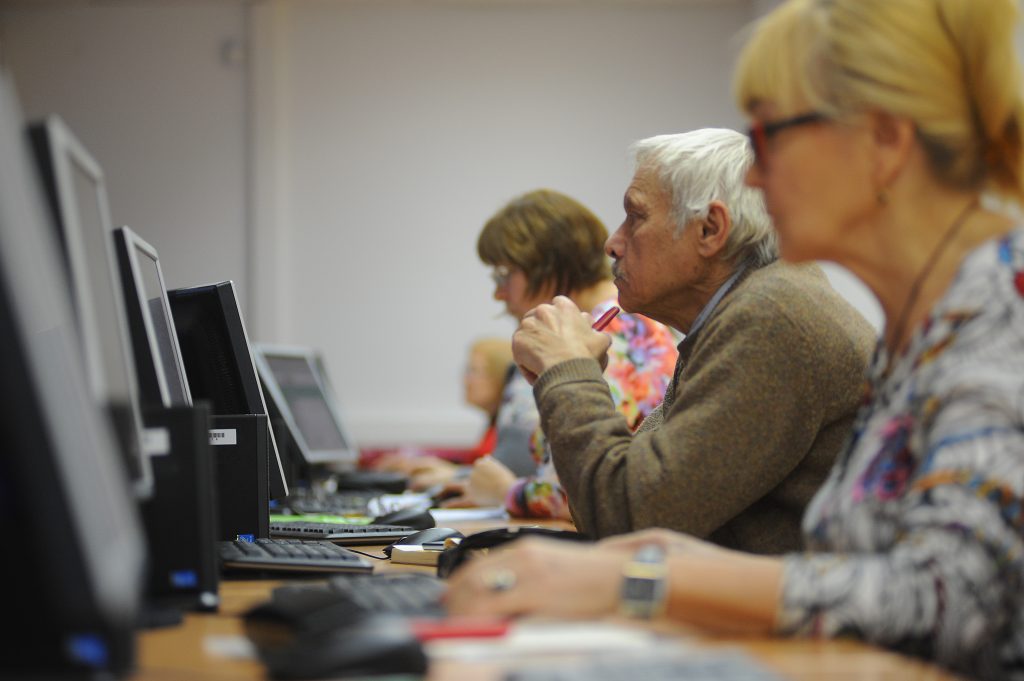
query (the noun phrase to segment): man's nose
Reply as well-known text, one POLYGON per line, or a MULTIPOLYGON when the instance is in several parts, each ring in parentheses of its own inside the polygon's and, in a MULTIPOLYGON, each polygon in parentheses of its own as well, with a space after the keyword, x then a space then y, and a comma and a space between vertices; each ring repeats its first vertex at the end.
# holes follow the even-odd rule
POLYGON ((622 252, 622 241, 620 237, 621 226, 607 238, 604 247, 604 251, 606 255, 614 259, 620 259, 622 252))

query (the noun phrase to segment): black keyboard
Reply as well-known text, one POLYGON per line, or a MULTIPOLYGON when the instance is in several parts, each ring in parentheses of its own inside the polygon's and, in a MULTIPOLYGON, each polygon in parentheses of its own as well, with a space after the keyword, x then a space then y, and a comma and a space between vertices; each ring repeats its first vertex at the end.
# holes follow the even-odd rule
POLYGON ((272 539, 260 538, 251 542, 239 539, 232 541, 220 541, 219 546, 222 567, 227 571, 238 569, 289 572, 351 572, 372 573, 373 565, 361 556, 331 542, 321 541, 302 541, 295 539, 272 539))
POLYGON ((328 579, 328 587, 336 593, 345 597, 361 610, 369 612, 421 617, 440 618, 446 615, 440 600, 446 589, 444 581, 430 574, 408 572, 367 575, 340 575, 328 579))
POLYGON ((312 521, 295 520, 270 522, 270 534, 274 537, 326 540, 342 545, 388 544, 417 532, 412 527, 389 525, 328 523, 312 521))

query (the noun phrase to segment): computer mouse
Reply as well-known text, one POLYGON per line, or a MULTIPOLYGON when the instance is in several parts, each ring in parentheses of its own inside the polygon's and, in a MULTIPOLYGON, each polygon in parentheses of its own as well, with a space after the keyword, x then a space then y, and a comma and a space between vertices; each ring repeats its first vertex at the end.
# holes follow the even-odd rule
POLYGON ((369 615, 350 626, 315 633, 300 637, 281 647, 259 649, 259 656, 273 679, 315 679, 392 674, 425 674, 427 667, 427 659, 423 647, 406 620, 400 617, 385 615, 369 615))
POLYGON ((481 549, 490 549, 527 536, 541 536, 547 538, 580 542, 593 541, 588 536, 577 531, 531 526, 515 526, 517 527, 497 528, 475 533, 466 537, 455 546, 443 550, 437 561, 437 576, 446 578, 459 567, 475 552, 481 549))
POLYGON ((424 530, 429 528, 433 528, 437 523, 429 511, 429 506, 416 506, 408 507, 384 514, 373 519, 371 524, 382 525, 393 525, 409 527, 419 530, 424 530))
POLYGON ((396 545, 421 545, 433 542, 442 542, 446 539, 451 538, 463 539, 464 534, 452 528, 440 527, 433 527, 412 534, 399 540, 384 548, 383 552, 390 558, 392 547, 396 545))
POLYGON ((260 658, 273 679, 317 679, 329 677, 366 676, 382 674, 422 674, 426 671, 427 661, 422 646, 408 622, 397 616, 367 613, 355 609, 347 600, 328 589, 307 589, 276 590, 273 599, 248 611, 244 618, 246 634, 255 645, 260 658))

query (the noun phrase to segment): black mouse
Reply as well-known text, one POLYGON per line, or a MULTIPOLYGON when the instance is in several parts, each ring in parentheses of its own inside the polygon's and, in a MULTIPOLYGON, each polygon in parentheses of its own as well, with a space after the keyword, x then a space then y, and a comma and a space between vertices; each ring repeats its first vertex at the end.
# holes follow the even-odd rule
POLYGON ((424 674, 427 668, 427 659, 422 646, 405 620, 399 617, 384 615, 370 615, 348 627, 323 631, 297 638, 287 645, 272 649, 260 649, 260 657, 273 679, 313 679, 390 674, 424 674))
POLYGON ((379 525, 391 525, 411 527, 417 530, 424 530, 429 528, 433 528, 437 523, 429 511, 429 507, 417 505, 411 507, 400 509, 377 517, 372 520, 372 524, 379 525))
POLYGON ((327 589, 291 589, 275 593, 270 601, 250 610, 245 616, 245 628, 270 676, 275 679, 318 679, 326 677, 408 673, 423 674, 428 664, 422 646, 405 620, 394 616, 370 614, 354 609, 351 603, 327 589))
POLYGON ((452 528, 438 527, 433 527, 415 533, 403 538, 384 548, 383 552, 390 558, 392 547, 396 545, 421 545, 433 542, 442 542, 446 539, 451 538, 456 538, 460 539, 464 538, 464 534, 452 528))

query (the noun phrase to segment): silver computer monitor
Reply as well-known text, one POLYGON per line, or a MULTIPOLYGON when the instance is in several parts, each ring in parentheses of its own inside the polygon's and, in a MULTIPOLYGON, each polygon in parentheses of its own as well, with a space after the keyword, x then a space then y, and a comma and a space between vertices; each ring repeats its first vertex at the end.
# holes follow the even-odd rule
POLYGON ((72 311, 66 272, 59 262, 59 245, 47 220, 13 90, 6 76, 0 75, 0 330, 0 389, 3 393, 0 428, 4 438, 0 451, 0 533, 18 552, 7 551, 0 571, 7 586, 7 610, 34 614, 5 633, 4 661, 22 657, 31 665, 18 672, 57 677, 75 672, 109 676, 125 674, 132 666, 131 639, 141 600, 144 571, 144 543, 136 504, 132 501, 109 421, 105 419, 85 372, 80 336, 72 311))
POLYGON ((354 468, 358 462, 358 448, 349 434, 322 370, 323 364, 314 349, 301 347, 255 344, 253 354, 267 395, 279 413, 299 453, 306 464, 332 464, 337 468, 354 468))
POLYGON ((193 404, 171 312, 157 251, 127 226, 114 229, 114 241, 125 298, 142 400, 145 405, 169 407, 193 404))
POLYGON ((64 262, 68 272, 74 312, 80 333, 87 377, 94 396, 107 408, 113 423, 125 464, 137 495, 144 499, 152 494, 153 478, 149 457, 144 450, 142 421, 134 361, 128 334, 125 307, 113 252, 112 231, 103 172, 99 164, 59 117, 52 115, 30 126, 30 133, 44 184, 49 190, 50 202, 64 262))

